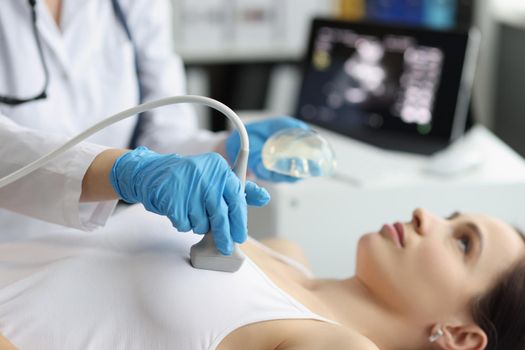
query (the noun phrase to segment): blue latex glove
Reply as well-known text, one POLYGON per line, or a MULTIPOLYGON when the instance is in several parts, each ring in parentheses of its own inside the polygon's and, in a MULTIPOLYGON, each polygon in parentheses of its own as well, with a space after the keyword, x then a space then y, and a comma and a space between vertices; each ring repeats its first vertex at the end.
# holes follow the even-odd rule
MULTIPOLYGON (((294 182, 299 180, 298 178, 276 173, 265 168, 262 162, 262 152, 263 146, 267 139, 275 133, 283 129, 292 128, 310 129, 306 123, 290 117, 279 117, 252 123, 246 125, 250 143, 250 152, 248 162, 248 169, 255 174, 257 178, 268 181, 279 182, 294 182)), ((233 131, 226 141, 226 154, 230 163, 234 162, 240 147, 240 138, 237 131, 233 131)))
POLYGON ((247 205, 262 206, 268 203, 270 198, 267 191, 251 182, 246 183, 244 194, 241 190, 241 182, 231 169, 225 159, 216 153, 185 157, 173 154, 163 155, 151 151, 144 147, 140 147, 119 157, 114 164, 110 176, 111 183, 116 193, 125 201, 131 203, 142 203, 147 210, 168 217, 176 229, 183 232, 192 230, 196 233, 205 234, 211 230, 217 248, 224 256, 233 252, 233 242, 242 243, 247 239, 247 205))

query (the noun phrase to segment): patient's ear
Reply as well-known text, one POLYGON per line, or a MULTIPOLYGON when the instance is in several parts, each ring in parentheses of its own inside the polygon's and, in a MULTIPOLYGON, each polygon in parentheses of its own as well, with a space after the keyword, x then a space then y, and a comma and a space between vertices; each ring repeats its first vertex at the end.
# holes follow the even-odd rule
POLYGON ((483 330, 478 326, 474 324, 468 324, 470 325, 452 326, 447 326, 442 329, 444 334, 436 342, 440 347, 441 349, 448 350, 484 350, 488 342, 487 336, 483 330))

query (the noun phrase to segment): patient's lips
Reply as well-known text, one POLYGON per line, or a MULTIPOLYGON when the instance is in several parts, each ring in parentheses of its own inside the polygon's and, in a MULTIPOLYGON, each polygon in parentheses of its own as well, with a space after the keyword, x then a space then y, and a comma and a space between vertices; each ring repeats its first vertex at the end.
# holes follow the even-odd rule
POLYGON ((393 225, 396 230, 398 234, 400 242, 402 247, 405 247, 405 241, 406 243, 405 234, 404 226, 401 222, 397 222, 393 225))
POLYGON ((384 224, 380 232, 385 235, 386 235, 392 239, 396 244, 399 248, 403 248, 403 237, 404 233, 403 226, 399 227, 398 223, 397 223, 393 225, 391 224, 384 224))

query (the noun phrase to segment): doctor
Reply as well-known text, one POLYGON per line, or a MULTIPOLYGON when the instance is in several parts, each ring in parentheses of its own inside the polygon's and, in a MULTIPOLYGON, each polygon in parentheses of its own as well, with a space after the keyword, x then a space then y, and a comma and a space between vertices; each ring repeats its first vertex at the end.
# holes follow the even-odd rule
MULTIPOLYGON (((169 96, 185 94, 186 88, 182 61, 173 53, 172 46, 169 0, 4 0, 0 17, 0 177, 8 174, 60 145, 67 139, 103 118, 142 102, 169 96)), ((202 234, 216 220, 230 222, 218 224, 223 231, 230 226, 239 228, 239 237, 226 237, 219 250, 228 254, 231 239, 239 241, 246 233, 246 202, 235 193, 238 184, 231 176, 226 162, 213 154, 197 155, 212 151, 218 151, 232 164, 239 147, 238 135, 199 130, 192 110, 188 104, 159 108, 141 119, 140 133, 134 134, 136 120, 127 119, 107 128, 42 169, 0 190, 0 240, 35 235, 64 226, 82 230, 91 230, 104 224, 114 209, 117 197, 132 202, 142 202, 147 209, 167 216, 180 231, 192 230, 202 234), (221 219, 213 218, 205 196, 211 193, 223 198, 214 202, 221 219), (126 149, 132 142, 150 149, 140 148, 130 152, 126 149), (155 185, 169 188, 173 192, 154 191, 155 185), (200 227, 197 221, 200 216, 206 217, 200 227), (222 199, 234 197, 231 204, 222 199)), ((260 151, 266 138, 281 128, 308 126, 290 118, 278 118, 248 125, 251 148, 249 168, 259 178, 274 181, 293 181, 289 178, 266 171, 262 166, 260 151)), ((247 203, 260 205, 267 201, 265 192, 253 184, 247 184, 247 203)))

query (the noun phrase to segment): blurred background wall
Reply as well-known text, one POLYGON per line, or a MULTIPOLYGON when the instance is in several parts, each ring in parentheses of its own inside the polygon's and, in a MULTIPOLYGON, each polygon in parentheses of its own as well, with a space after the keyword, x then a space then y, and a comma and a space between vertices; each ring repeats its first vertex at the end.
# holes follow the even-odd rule
MULTIPOLYGON (((306 44, 311 19, 316 16, 332 17, 383 22, 394 22, 440 29, 456 29, 465 30, 472 26, 478 27, 482 34, 482 42, 471 110, 472 119, 487 126, 519 152, 525 156, 525 137, 521 136, 525 128, 525 99, 523 86, 525 79, 525 0, 198 0, 173 0, 173 10, 175 47, 186 63, 189 81, 190 92, 211 96, 227 104, 236 110, 264 110, 279 114, 294 114, 296 96, 301 74, 301 64, 306 44)), ((202 125, 218 131, 226 127, 225 120, 206 109, 200 109, 199 113, 202 125)))
POLYGON ((480 0, 475 13, 475 22, 480 28, 483 34, 483 40, 478 68, 475 94, 476 116, 479 121, 488 126, 501 138, 523 156, 525 156, 525 140, 523 136, 525 129, 525 87, 525 0, 480 0))

